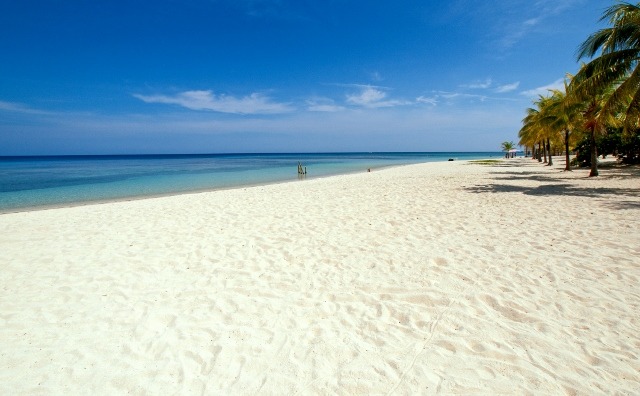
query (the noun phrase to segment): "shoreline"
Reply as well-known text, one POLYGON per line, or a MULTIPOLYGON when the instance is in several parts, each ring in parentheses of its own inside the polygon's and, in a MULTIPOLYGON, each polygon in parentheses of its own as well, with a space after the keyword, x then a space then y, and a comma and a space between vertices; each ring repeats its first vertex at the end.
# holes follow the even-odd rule
POLYGON ((587 178, 589 169, 562 173, 563 160, 548 168, 526 157, 489 165, 470 164, 462 161, 414 164, 375 171, 254 187, 1 215, 0 249, 3 253, 0 338, 0 392, 21 394, 94 393, 171 393, 192 394, 303 393, 586 394, 635 393, 640 387, 640 333, 638 284, 640 271, 640 167, 603 169, 600 178, 587 178))
MULTIPOLYGON (((364 173, 361 171, 349 172, 323 176, 305 176, 304 180, 289 180, 249 184, 209 189, 192 190, 179 192, 139 196, 134 196, 119 198, 101 200, 83 201, 75 202, 67 204, 53 205, 46 205, 22 208, 9 211, 4 211, 0 209, 0 216, 5 214, 31 212, 36 211, 78 207, 107 204, 113 203, 137 201, 141 200, 161 198, 176 196, 194 194, 198 194, 258 187, 271 185, 275 185, 301 182, 307 180, 312 180, 325 178, 336 177, 344 175, 357 174, 364 173)), ((384 166, 377 168, 370 168, 377 170, 411 165, 403 164, 405 165, 394 165, 384 166)))
MULTIPOLYGON (((67 208, 106 204, 120 202, 126 202, 167 197, 189 194, 197 194, 229 190, 249 188, 272 185, 301 182, 307 180, 313 180, 353 174, 368 173, 366 169, 365 171, 353 171, 341 173, 317 176, 304 176, 303 180, 284 180, 260 183, 255 183, 209 189, 203 189, 147 195, 133 196, 119 198, 99 200, 81 201, 64 204, 42 205, 14 209, 8 210, 0 209, 0 216, 7 214, 67 208)), ((418 163, 394 165, 387 165, 368 168, 372 171, 378 171, 386 169, 421 164, 430 163, 432 162, 422 162, 418 163)), ((457 162, 472 161, 474 160, 456 160, 457 162)), ((448 162, 446 161, 431 161, 434 162, 448 162)))
MULTIPOLYGON (((53 205, 45 205, 21 208, 13 210, 0 210, 0 215, 57 209, 79 207, 123 202, 127 202, 184 195, 209 193, 219 191, 242 189, 274 185, 303 182, 306 181, 367 173, 367 171, 352 171, 350 172, 318 176, 305 176, 303 180, 288 180, 241 185, 208 189, 192 190, 172 193, 137 196, 100 200, 86 201, 81 201, 67 204, 53 205)), ((484 159, 445 161, 422 162, 410 164, 390 165, 369 168, 371 172, 423 164, 436 163, 449 163, 451 162, 472 164, 477 161, 492 160, 507 161, 529 159, 533 165, 537 163, 529 157, 519 157, 511 159, 489 157, 484 159)), ((616 160, 610 158, 606 160, 601 160, 600 165, 606 169, 618 164, 616 160)), ((564 161, 564 157, 557 155, 556 160, 564 161)), ((588 168, 573 168, 572 170, 588 170, 588 168)), ((559 168, 556 164, 555 168, 559 168)), ((486 166, 486 164, 479 164, 486 166)))

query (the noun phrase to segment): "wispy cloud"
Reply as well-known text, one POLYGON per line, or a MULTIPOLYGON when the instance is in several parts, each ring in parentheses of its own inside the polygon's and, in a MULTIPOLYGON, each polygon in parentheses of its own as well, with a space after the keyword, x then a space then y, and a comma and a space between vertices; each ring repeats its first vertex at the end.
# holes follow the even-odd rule
POLYGON ((458 99, 476 99, 482 101, 489 99, 489 97, 485 95, 472 94, 456 92, 438 91, 436 95, 437 97, 449 100, 458 99))
POLYGON ((151 95, 133 94, 133 96, 147 103, 152 103, 175 104, 193 110, 203 110, 236 114, 275 114, 291 112, 293 109, 289 104, 274 102, 270 98, 259 93, 253 93, 245 97, 239 98, 222 94, 217 96, 210 90, 195 90, 182 92, 174 95, 151 95))
POLYGON ((416 103, 430 104, 431 105, 436 106, 438 103, 437 97, 430 97, 420 96, 416 98, 416 103))
POLYGON ((0 111, 3 111, 16 113, 37 115, 41 115, 54 114, 51 112, 32 108, 19 103, 8 102, 4 101, 0 101, 0 111))
POLYGON ((492 91, 496 93, 504 93, 516 90, 519 86, 519 82, 515 82, 510 84, 506 84, 500 85, 494 87, 494 82, 490 77, 485 80, 480 80, 473 82, 469 84, 463 84, 459 86, 462 88, 476 90, 484 90, 492 88, 492 91))
POLYGON ((418 102, 425 103, 436 104, 441 103, 452 104, 464 101, 472 103, 491 101, 512 102, 517 101, 512 98, 499 97, 487 95, 466 93, 462 92, 434 91, 432 96, 428 98, 422 96, 418 98, 418 102))
POLYGON ((370 77, 372 81, 379 82, 383 80, 383 79, 380 73, 376 71, 375 71, 371 73, 370 72, 370 77))
POLYGON ((332 99, 326 98, 314 98, 306 101, 307 105, 307 110, 314 112, 335 112, 342 111, 346 109, 344 106, 337 105, 332 99))
POLYGON ((495 90, 496 93, 505 93, 510 92, 515 90, 519 87, 520 83, 519 81, 509 84, 502 85, 497 87, 495 90))
MULTIPOLYGON (((15 122, 0 122, 0 137, 5 137, 0 146, 0 155, 25 154, 23 141, 30 142, 28 152, 33 154, 48 153, 114 153, 201 152, 210 146, 221 152, 254 151, 354 151, 409 151, 418 147, 435 150, 493 150, 497 142, 504 140, 504 131, 518 131, 523 105, 511 105, 506 99, 452 92, 432 91, 404 103, 408 105, 381 110, 373 106, 355 106, 325 97, 311 97, 306 102, 310 111, 295 111, 282 116, 256 117, 222 117, 210 111, 159 111, 109 114, 102 112, 96 114, 86 113, 58 112, 31 123, 36 117, 23 113, 22 118, 12 115, 4 118, 25 120, 19 131, 19 139, 12 141, 6 137, 17 136, 15 122), (90 138, 92 143, 87 146, 79 146, 77 142, 90 138)), ((389 96, 373 95, 373 103, 389 101, 389 96)), ((16 108, 12 103, 0 102, 2 108, 16 108)), ((306 109, 305 100, 297 108, 306 109)), ((384 93, 385 88, 374 88, 384 93)))
POLYGON ((534 4, 541 8, 544 14, 551 14, 551 15, 560 13, 566 10, 574 7, 583 5, 586 0, 565 0, 561 1, 553 0, 539 0, 534 4))
POLYGON ((370 86, 364 85, 366 86, 360 86, 360 91, 356 93, 347 94, 346 101, 350 104, 364 107, 373 108, 392 107, 410 104, 410 102, 399 100, 387 99, 387 93, 383 91, 378 87, 370 86))
POLYGON ((463 88, 476 89, 485 89, 489 88, 492 84, 492 80, 489 78, 483 81, 477 81, 470 84, 466 84, 460 86, 463 88))
POLYGON ((533 18, 517 23, 512 23, 503 34, 499 42, 500 46, 504 48, 511 48, 516 44, 524 37, 532 31, 534 27, 538 24, 540 18, 533 18))
POLYGON ((505 49, 511 48, 533 32, 537 30, 544 29, 546 22, 551 18, 574 8, 582 6, 586 0, 565 0, 561 1, 553 0, 539 0, 534 2, 509 2, 510 13, 511 17, 503 23, 498 22, 498 35, 497 44, 505 49))
POLYGON ((521 92, 521 95, 533 98, 540 95, 545 96, 549 95, 549 91, 555 89, 564 89, 564 79, 560 78, 550 84, 521 92))
POLYGON ((347 95, 347 102, 358 105, 367 106, 371 105, 375 103, 380 103, 382 99, 386 98, 386 93, 383 92, 375 88, 368 86, 370 87, 364 87, 359 93, 351 94, 347 95))

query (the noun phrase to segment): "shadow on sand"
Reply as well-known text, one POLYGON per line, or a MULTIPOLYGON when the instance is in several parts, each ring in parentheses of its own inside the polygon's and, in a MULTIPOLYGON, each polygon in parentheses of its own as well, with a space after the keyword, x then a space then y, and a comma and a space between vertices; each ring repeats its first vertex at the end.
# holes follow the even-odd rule
POLYGON ((640 202, 638 201, 630 201, 626 200, 628 201, 622 201, 610 202, 604 203, 604 205, 613 209, 640 209, 640 202))
POLYGON ((467 187, 466 190, 473 193, 502 193, 517 192, 529 195, 534 195, 538 196, 545 195, 549 196, 558 195, 572 196, 591 197, 595 198, 609 195, 638 197, 640 194, 640 190, 636 189, 614 188, 590 188, 578 187, 565 183, 563 184, 547 184, 535 187, 528 187, 506 184, 492 184, 467 187))
MULTIPOLYGON (((544 166, 534 161, 530 163, 519 161, 514 163, 504 162, 499 166, 517 169, 519 171, 491 172, 496 183, 466 187, 465 190, 472 193, 519 193, 536 196, 573 196, 595 198, 605 198, 609 196, 639 198, 640 194, 640 188, 585 187, 584 184, 579 186, 570 182, 577 179, 563 171, 564 161, 551 168, 540 168, 544 166), (518 185, 512 182, 531 181, 541 184, 535 187, 518 185)), ((640 166, 632 166, 617 164, 607 164, 601 167, 602 171, 599 177, 590 180, 640 178, 640 166)), ((626 209, 640 209, 640 202, 632 200, 617 201, 607 203, 611 208, 626 209)), ((579 176, 579 180, 589 179, 586 174, 584 178, 579 176)))

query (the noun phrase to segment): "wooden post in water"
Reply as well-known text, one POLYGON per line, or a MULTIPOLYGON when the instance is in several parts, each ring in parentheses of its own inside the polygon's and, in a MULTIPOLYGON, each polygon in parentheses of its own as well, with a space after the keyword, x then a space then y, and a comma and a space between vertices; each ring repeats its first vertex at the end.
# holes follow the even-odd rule
POLYGON ((304 166, 300 163, 302 162, 298 162, 298 174, 299 178, 303 178, 307 173, 307 171, 306 166, 302 167, 304 166))

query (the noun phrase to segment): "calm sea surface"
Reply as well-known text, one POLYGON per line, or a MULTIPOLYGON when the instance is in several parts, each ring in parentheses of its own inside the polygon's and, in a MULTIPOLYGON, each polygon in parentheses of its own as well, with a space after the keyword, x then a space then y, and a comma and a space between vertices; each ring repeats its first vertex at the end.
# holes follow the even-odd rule
POLYGON ((19 157, 0 157, 0 213, 52 206, 63 206, 93 202, 172 194, 194 191, 211 190, 277 182, 298 180, 297 169, 298 161, 307 167, 307 178, 366 171, 368 169, 424 162, 447 161, 450 157, 458 160, 477 159, 501 156, 500 152, 486 153, 346 153, 298 154, 225 154, 203 155, 141 155, 85 156, 19 157))

